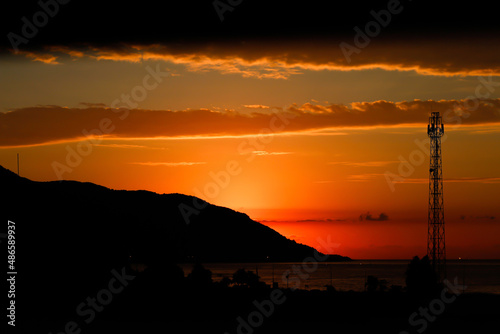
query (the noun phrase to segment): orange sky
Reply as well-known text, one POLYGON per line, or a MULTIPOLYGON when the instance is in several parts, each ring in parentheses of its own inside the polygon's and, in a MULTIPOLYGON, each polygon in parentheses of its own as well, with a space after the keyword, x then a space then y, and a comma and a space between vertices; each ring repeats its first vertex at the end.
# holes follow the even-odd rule
POLYGON ((440 111, 444 116, 446 137, 443 141, 443 166, 448 258, 500 258, 500 184, 498 144, 500 140, 500 81, 497 61, 485 56, 485 62, 468 62, 466 57, 453 56, 448 63, 440 62, 448 53, 443 50, 443 58, 425 57, 408 58, 409 51, 400 45, 398 51, 386 59, 378 46, 369 50, 354 64, 326 60, 324 53, 329 46, 311 51, 309 57, 291 51, 286 57, 273 48, 252 52, 250 47, 243 49, 178 50, 155 45, 141 48, 127 47, 118 50, 93 48, 86 50, 53 47, 41 52, 3 56, 0 66, 7 75, 0 78, 3 97, 0 116, 0 164, 15 171, 17 152, 21 157, 21 175, 39 181, 63 179, 94 182, 114 189, 144 189, 161 193, 181 193, 198 196, 212 203, 244 212, 288 237, 322 250, 319 238, 329 238, 338 245, 338 253, 355 258, 408 258, 426 253, 428 156, 426 126, 430 111, 440 111))

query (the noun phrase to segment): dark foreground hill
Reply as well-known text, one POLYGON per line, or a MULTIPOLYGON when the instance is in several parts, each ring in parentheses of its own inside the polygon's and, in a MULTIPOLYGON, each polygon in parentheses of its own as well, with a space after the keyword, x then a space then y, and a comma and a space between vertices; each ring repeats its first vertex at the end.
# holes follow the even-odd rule
MULTIPOLYGON (((26 310, 20 314, 29 314, 43 317, 71 306, 73 312, 76 305, 87 297, 102 289, 113 276, 112 271, 120 272, 132 262, 144 263, 148 266, 163 266, 187 261, 196 262, 230 261, 234 262, 283 261, 302 261, 315 253, 314 249, 288 239, 271 229, 250 219, 247 215, 229 209, 208 204, 196 198, 179 194, 158 194, 146 191, 130 191, 114 190, 90 183, 70 181, 36 182, 23 178, 0 166, 0 182, 2 193, 1 209, 3 230, 8 220, 15 222, 16 254, 15 269, 18 273, 16 284, 19 298, 19 307, 26 310), (195 209, 194 203, 206 206, 190 216, 188 225, 179 207, 195 209)), ((347 260, 340 256, 333 256, 330 260, 347 260)))
MULTIPOLYGON (((36 182, 20 177, 0 166, 0 183, 6 199, 2 204, 9 219, 15 222, 26 234, 18 236, 25 242, 30 242, 30 248, 36 247, 36 254, 40 259, 49 258, 56 260, 73 261, 78 259, 84 261, 105 258, 125 260, 131 258, 135 261, 149 263, 157 261, 182 262, 187 261, 215 262, 224 261, 242 262, 251 261, 301 261, 313 254, 314 249, 287 239, 272 229, 250 219, 246 214, 209 204, 195 197, 178 194, 158 194, 146 191, 135 191, 113 190, 90 183, 70 181, 36 182)), ((348 260, 337 255, 330 260, 348 260)))
MULTIPOLYGON (((297 244, 240 213, 224 208, 208 205, 186 223, 179 210, 179 205, 192 206, 195 198, 178 194, 160 195, 143 191, 115 191, 94 184, 74 182, 35 182, 22 178, 0 167, 2 230, 9 219, 14 222, 15 258, 12 262, 15 279, 4 291, 15 290, 15 311, 7 310, 8 320, 15 318, 16 327, 6 326, 14 333, 84 334, 89 333, 300 333, 400 333, 485 333, 498 328, 499 297, 495 295, 450 295, 451 290, 443 289, 433 294, 404 292, 400 289, 361 292, 337 291, 331 285, 327 291, 290 289, 278 278, 279 287, 271 287, 251 279, 252 275, 236 275, 216 282, 212 280, 211 273, 196 264, 189 275, 174 263, 182 261, 263 261, 301 261, 314 254, 313 248, 297 244), (130 262, 143 262, 149 266, 142 272, 131 270, 130 262)), ((6 240, 2 234, 1 243, 4 248, 6 240)))

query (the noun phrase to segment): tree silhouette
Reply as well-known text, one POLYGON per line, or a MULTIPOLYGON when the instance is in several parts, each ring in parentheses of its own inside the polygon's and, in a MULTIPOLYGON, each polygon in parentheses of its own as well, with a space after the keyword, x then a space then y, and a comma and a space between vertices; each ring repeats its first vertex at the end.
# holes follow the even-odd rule
POLYGON ((259 279, 261 278, 252 271, 247 271, 244 269, 238 269, 233 275, 233 283, 234 283, 241 286, 245 285, 250 287, 254 287, 259 286, 260 282, 259 279))
POLYGON ((427 255, 421 259, 417 256, 415 256, 408 265, 406 272, 406 281, 407 291, 412 294, 417 295, 427 295, 431 294, 435 292, 438 285, 437 282, 437 277, 435 272, 427 255))
POLYGON ((381 280, 379 280, 379 289, 381 292, 385 292, 388 289, 387 284, 388 284, 387 280, 383 279, 381 280))
POLYGON ((231 286, 232 280, 228 277, 224 276, 219 282, 219 285, 225 288, 229 287, 230 284, 231 286))
POLYGON ((376 276, 368 275, 365 284, 365 286, 368 292, 373 292, 377 290, 379 283, 378 278, 374 277, 376 276))
POLYGON ((383 280, 379 280, 376 276, 369 275, 365 283, 366 288, 368 292, 374 292, 378 290, 383 292, 387 290, 387 281, 382 279, 383 280))
POLYGON ((188 279, 193 285, 203 287, 207 286, 211 284, 212 284, 212 272, 208 269, 204 268, 203 265, 199 264, 195 264, 191 272, 187 277, 188 279))

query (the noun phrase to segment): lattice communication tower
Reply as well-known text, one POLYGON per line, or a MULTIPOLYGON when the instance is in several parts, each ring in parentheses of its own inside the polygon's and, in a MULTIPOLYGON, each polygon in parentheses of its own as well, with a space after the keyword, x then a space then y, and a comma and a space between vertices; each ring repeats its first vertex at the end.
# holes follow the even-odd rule
POLYGON ((427 254, 437 275, 439 281, 446 277, 446 259, 445 236, 444 206, 443 201, 443 182, 442 167, 441 144, 441 138, 444 134, 444 126, 442 122, 442 118, 438 112, 431 112, 431 116, 429 117, 428 134, 430 138, 430 158, 429 181, 428 225, 427 254))

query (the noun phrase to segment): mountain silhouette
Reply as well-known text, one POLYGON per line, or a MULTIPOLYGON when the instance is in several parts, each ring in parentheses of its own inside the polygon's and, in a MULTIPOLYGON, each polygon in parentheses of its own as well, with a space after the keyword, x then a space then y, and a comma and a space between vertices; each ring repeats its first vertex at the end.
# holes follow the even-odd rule
MULTIPOLYGON (((0 185, 4 195, 1 202, 2 221, 15 221, 15 248, 15 275, 16 328, 25 333, 39 332, 46 333, 137 333, 166 331, 189 333, 254 333, 287 333, 324 332, 335 328, 340 333, 363 333, 370 332, 399 333, 408 327, 408 317, 422 306, 428 308, 437 299, 423 298, 422 282, 411 280, 421 276, 417 258, 409 265, 407 275, 408 295, 397 289, 384 290, 384 281, 372 276, 367 277, 367 292, 337 291, 332 288, 325 291, 277 288, 259 284, 257 274, 239 268, 233 275, 232 286, 213 281, 211 272, 198 263, 206 261, 302 261, 315 253, 313 248, 299 244, 252 220, 247 215, 229 209, 208 204, 196 214, 191 215, 187 224, 178 206, 204 203, 199 199, 181 194, 158 194, 150 192, 114 190, 94 184, 71 181, 36 182, 20 177, 0 166, 0 185), (189 275, 176 264, 187 261, 196 262, 189 275), (148 267, 142 272, 134 271, 130 263, 143 263, 148 267), (271 302, 276 293, 282 294, 282 305, 271 302)), ((464 294, 446 308, 446 316, 437 317, 426 332, 443 333, 442 328, 451 328, 450 332, 470 332, 475 328, 484 328, 498 312, 498 298, 493 295, 464 294)), ((338 255, 329 260, 349 260, 338 255)), ((3 247, 6 240, 3 234, 0 240, 3 247)))
MULTIPOLYGON (((61 318, 74 316, 76 305, 99 290, 109 282, 113 271, 130 270, 130 263, 140 263, 152 268, 187 262, 224 262, 301 261, 314 254, 315 249, 286 238, 270 228, 250 219, 246 214, 206 203, 205 207, 189 217, 189 225, 184 218, 178 206, 193 207, 193 201, 200 205, 203 201, 194 197, 180 194, 161 194, 145 191, 114 190, 88 182, 64 181, 36 182, 22 177, 0 166, 0 183, 5 196, 1 203, 2 221, 15 221, 17 287, 20 292, 18 297, 19 313, 39 318, 50 317, 56 313, 61 318), (43 301, 43 306, 32 301, 43 301)), ((343 256, 334 255, 329 258, 334 261, 349 260, 343 256)))
MULTIPOLYGON (((106 258, 112 262, 132 259, 137 262, 150 263, 158 261, 181 262, 189 261, 210 262, 229 261, 233 262, 286 261, 301 261, 313 254, 314 249, 286 238, 270 228, 250 219, 247 215, 230 209, 209 204, 195 197, 179 194, 161 194, 145 191, 114 190, 91 183, 68 181, 36 182, 19 176, 0 166, 0 181, 5 191, 9 195, 2 205, 8 209, 9 219, 16 222, 19 228, 26 229, 23 239, 37 246, 38 255, 43 256, 45 252, 63 260, 102 261, 106 258), (193 210, 188 219, 185 210, 193 210)), ((332 260, 342 260, 342 257, 332 257, 332 260)))

